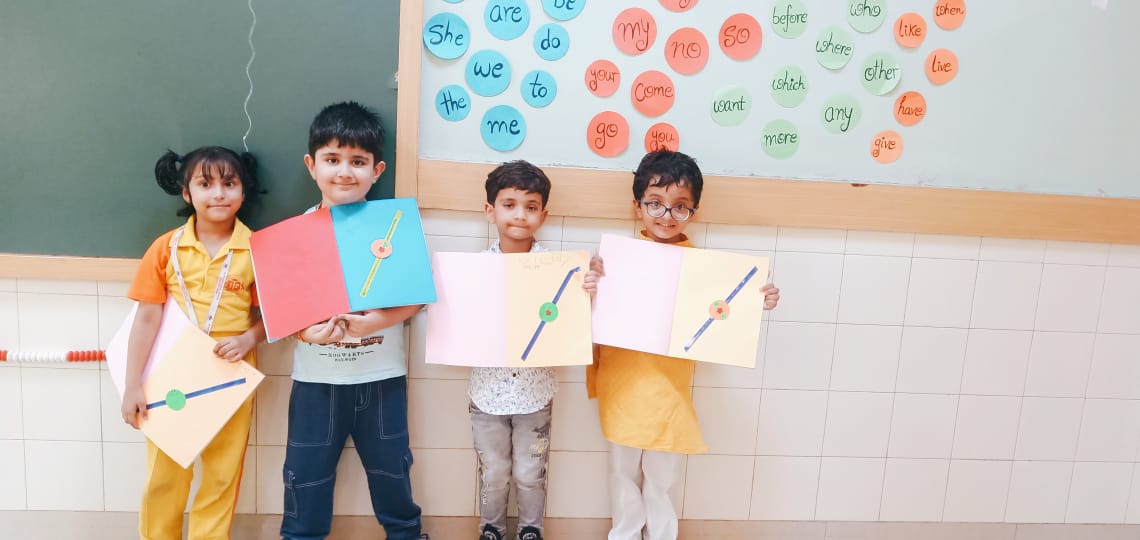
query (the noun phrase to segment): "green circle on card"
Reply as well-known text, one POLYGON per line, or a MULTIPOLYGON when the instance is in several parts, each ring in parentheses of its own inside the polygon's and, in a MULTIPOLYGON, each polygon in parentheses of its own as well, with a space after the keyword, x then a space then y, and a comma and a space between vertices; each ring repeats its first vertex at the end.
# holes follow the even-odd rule
POLYGON ((801 68, 794 66, 785 66, 777 70, 773 76, 770 86, 773 99, 780 105, 786 107, 795 107, 801 104, 806 97, 808 89, 806 76, 801 68))
POLYGON ((178 389, 171 389, 166 395, 166 403, 169 408, 174 411, 179 411, 185 407, 187 400, 186 395, 178 389))
POLYGON ((842 68, 852 59, 854 42, 851 35, 845 30, 838 26, 829 26, 820 32, 815 45, 816 55, 819 64, 828 69, 837 70, 842 68))
POLYGON ((744 87, 733 86, 721 90, 714 96, 711 108, 712 119, 718 124, 724 126, 733 126, 738 125, 746 119, 752 109, 752 100, 750 92, 744 87))
POLYGON ((901 78, 901 69, 896 58, 892 54, 885 52, 879 52, 870 56, 864 61, 861 76, 861 80, 865 89, 874 95, 885 95, 896 88, 901 78))
POLYGON ((790 157, 797 152, 799 144, 799 133, 797 127, 787 120, 778 119, 770 122, 765 126, 762 135, 762 144, 764 152, 773 158, 782 159, 790 157))
POLYGON ((886 18, 886 0, 848 0, 848 10, 847 19, 852 28, 861 33, 869 33, 874 31, 882 25, 886 18))
POLYGON ((772 29, 778 35, 785 38, 796 38, 803 34, 806 28, 808 20, 808 11, 801 0, 777 0, 773 8, 771 20, 772 29))
POLYGON ((539 311, 540 319, 544 322, 552 322, 558 318, 558 309, 555 303, 547 302, 540 306, 540 313, 539 311))
POLYGON ((861 108, 856 100, 847 94, 830 97, 824 104, 821 113, 825 128, 832 133, 845 133, 857 126, 861 118, 861 108))

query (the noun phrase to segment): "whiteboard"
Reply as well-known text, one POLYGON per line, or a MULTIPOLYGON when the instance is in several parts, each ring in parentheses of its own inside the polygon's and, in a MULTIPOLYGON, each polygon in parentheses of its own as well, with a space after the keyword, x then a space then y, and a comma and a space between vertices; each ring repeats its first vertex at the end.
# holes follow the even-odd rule
POLYGON ((446 61, 423 50, 421 63, 418 156, 425 159, 479 163, 524 159, 540 165, 631 171, 644 153, 643 137, 652 124, 665 120, 679 129, 681 150, 695 157, 706 174, 732 176, 936 187, 1140 199, 1140 181, 1130 158, 1140 147, 1140 79, 1130 64, 1138 47, 1131 35, 1140 19, 1140 1, 1109 0, 1103 8, 1098 0, 967 0, 968 13, 961 27, 947 32, 933 22, 934 2, 885 2, 885 23, 872 33, 857 33, 847 22, 848 2, 805 2, 809 16, 805 32, 795 39, 780 38, 772 28, 772 4, 703 0, 684 13, 671 12, 656 1, 620 2, 589 0, 578 17, 558 22, 545 13, 540 0, 526 0, 531 21, 522 36, 506 42, 492 36, 484 23, 484 10, 495 2, 423 0, 424 26, 438 13, 453 12, 468 23, 470 44, 464 56, 446 61), (496 97, 479 97, 466 85, 464 73, 468 58, 484 48, 498 51, 511 62, 510 86, 496 97), (665 61, 665 41, 672 32, 688 25, 702 31, 710 42, 708 64, 695 75, 678 75, 665 61), (646 53, 632 57, 619 51, 611 36, 615 16, 632 5, 646 9, 657 22, 657 38, 646 53), (745 61, 730 60, 716 45, 718 30, 730 15, 748 11, 763 28, 762 47, 757 55, 745 61), (641 114, 630 103, 631 82, 648 69, 667 73, 676 87, 675 104, 663 115, 652 119, 641 114), (504 152, 491 149, 480 136, 480 121, 487 110, 500 105, 514 106, 526 120, 526 137, 516 149, 504 152), (629 148, 616 157, 600 157, 587 146, 589 119, 606 109, 620 113, 630 124, 629 148), (871 95, 859 81, 864 59, 882 50, 894 55, 903 71, 896 89, 882 96, 871 95), (734 127, 714 123, 709 111, 716 91, 732 85, 748 88, 753 104, 747 119, 734 127), (846 29, 854 41, 853 59, 840 70, 827 70, 816 60, 815 45, 821 31, 833 25, 846 29), (774 102, 769 89, 773 75, 785 65, 799 66, 807 76, 808 92, 802 104, 788 109, 774 102), (793 156, 777 160, 760 149, 763 126, 775 119, 785 119, 797 127, 800 144, 793 156), (862 120, 845 133, 829 133, 821 119, 824 102, 835 95, 850 95, 861 105, 862 120), (590 94, 583 80, 588 64, 599 59, 609 59, 621 69, 620 89, 607 99, 590 94), (537 55, 532 41, 537 29, 550 22, 561 24, 570 36, 569 50, 563 59, 548 62, 537 55), (522 100, 523 75, 535 69, 547 70, 557 82, 557 97, 546 107, 536 109, 522 100), (470 92, 470 115, 457 123, 443 119, 434 106, 437 91, 455 83, 470 92), (955 79, 939 87, 925 76, 926 55, 939 47, 954 51, 961 67, 955 79), (929 34, 917 49, 907 49, 894 42, 893 23, 908 10, 923 16, 929 34), (901 126, 892 114, 897 97, 909 90, 923 93, 929 111, 918 125, 901 126), (899 132, 905 147, 897 161, 882 165, 870 157, 871 142, 883 129, 899 132))

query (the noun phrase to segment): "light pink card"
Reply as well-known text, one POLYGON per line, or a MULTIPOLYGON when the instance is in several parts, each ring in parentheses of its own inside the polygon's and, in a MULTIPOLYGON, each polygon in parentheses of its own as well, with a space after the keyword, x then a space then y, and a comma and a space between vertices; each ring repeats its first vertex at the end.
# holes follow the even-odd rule
POLYGON ((441 253, 433 253, 431 262, 435 281, 436 303, 428 305, 425 362, 431 364, 460 365, 482 367, 501 365, 502 359, 506 357, 506 332, 504 316, 507 301, 505 277, 506 258, 476 253, 441 253))
MULTIPOLYGON (((142 382, 146 382, 151 372, 173 345, 175 341, 191 324, 173 297, 168 295, 163 312, 162 321, 143 374, 142 382)), ((138 306, 137 301, 132 307, 125 320, 111 340, 105 353, 110 374, 121 397, 124 390, 128 345, 130 333, 138 306)))
POLYGON ((598 283, 598 290, 594 306, 592 332, 595 343, 667 355, 670 343, 670 335, 674 314, 675 295, 680 279, 683 248, 636 239, 606 234, 602 236, 599 253, 605 264, 605 275, 598 283))

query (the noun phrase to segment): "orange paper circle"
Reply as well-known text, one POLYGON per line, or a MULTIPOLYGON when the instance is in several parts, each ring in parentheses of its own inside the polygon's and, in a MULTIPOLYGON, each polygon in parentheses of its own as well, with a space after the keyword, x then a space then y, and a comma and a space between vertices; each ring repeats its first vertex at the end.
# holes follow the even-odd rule
POLYGON ((586 139, 591 151, 602 157, 615 157, 624 152, 628 146, 629 140, 629 124, 623 116, 613 111, 603 111, 592 118, 587 126, 586 139))
POLYGON ((723 24, 718 35, 718 43, 723 52, 730 58, 737 60, 746 60, 754 56, 759 52, 762 42, 762 30, 758 20, 746 13, 738 13, 729 17, 723 24))
POLYGON ((947 30, 953 30, 961 26, 966 15, 966 8, 964 0, 937 0, 934 7, 934 22, 941 28, 947 30))
POLYGON ((956 55, 951 51, 947 49, 936 49, 929 54, 926 60, 926 73, 929 80, 933 83, 939 85, 945 84, 955 77, 959 69, 959 64, 956 55))
POLYGON ((872 157, 878 162, 884 164, 888 164, 897 160, 901 155, 903 148, 903 142, 901 136, 896 132, 892 130, 886 130, 877 134, 873 140, 870 148, 872 157))
POLYGON ((692 27, 685 27, 674 32, 667 40, 664 53, 667 62, 678 74, 689 75, 699 72, 707 63, 709 56, 708 44, 707 40, 702 32, 692 27))
POLYGON ((693 8, 698 0, 660 0, 660 3, 667 9, 674 12, 683 12, 693 8))
POLYGON ((908 48, 917 48, 925 40, 927 32, 927 26, 925 21, 922 16, 916 13, 910 12, 902 15, 898 18, 894 26, 894 35, 897 42, 900 46, 908 48))
POLYGON ((657 123, 649 128, 646 134, 644 142, 646 151, 651 152, 661 150, 678 151, 679 147, 679 135, 676 128, 670 124, 666 123, 657 123))
POLYGON ((618 49, 627 54, 636 56, 646 52, 654 43, 657 32, 657 27, 654 17, 647 11, 640 8, 630 8, 619 13, 614 22, 612 30, 613 40, 618 49))
POLYGON ((926 102, 924 97, 920 92, 910 91, 901 95, 896 101, 894 105, 894 114, 897 121, 904 126, 911 126, 917 124, 925 117, 926 111, 926 102))
POLYGON ((715 320, 726 320, 730 314, 731 310, 730 305, 720 300, 718 300, 711 303, 709 307, 709 317, 715 320))
POLYGON ((597 60, 589 65, 586 70, 584 79, 587 89, 593 94, 599 97, 608 97, 614 94, 617 90, 620 84, 620 70, 614 63, 607 60, 597 60))
POLYGON ((378 239, 373 242, 370 247, 371 254, 380 259, 384 259, 388 257, 392 254, 392 248, 391 244, 383 239, 378 239))
POLYGON ((665 113, 672 107, 675 99, 675 90, 673 82, 667 75, 659 71, 652 70, 639 75, 631 87, 631 101, 636 110, 649 117, 655 117, 665 113))

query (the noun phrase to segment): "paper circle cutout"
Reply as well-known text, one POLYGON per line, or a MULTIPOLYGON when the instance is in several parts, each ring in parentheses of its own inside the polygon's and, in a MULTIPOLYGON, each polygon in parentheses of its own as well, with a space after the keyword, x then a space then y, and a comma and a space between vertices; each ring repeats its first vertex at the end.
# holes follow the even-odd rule
POLYGON ((783 159, 793 156, 798 149, 800 139, 798 129, 791 122, 781 119, 771 121, 765 125, 762 135, 762 149, 772 158, 783 159))
POLYGON ((894 115, 896 120, 903 126, 911 126, 917 124, 925 117, 927 104, 924 97, 921 93, 914 91, 904 92, 895 102, 894 107, 894 115))
POLYGON ((626 54, 633 56, 639 55, 647 51, 654 43, 657 32, 657 24, 652 15, 644 9, 635 7, 624 10, 615 18, 612 30, 612 36, 615 44, 619 50, 626 54))
POLYGON ((762 47, 763 32, 759 22, 753 17, 746 13, 736 13, 728 18, 722 25, 718 34, 718 42, 721 49, 730 59, 744 61, 756 55, 762 47))
POLYGON ((703 69, 708 62, 709 54, 708 42, 703 33, 695 28, 685 27, 679 29, 670 35, 665 45, 664 53, 666 61, 675 72, 685 75, 692 75, 703 69))
POLYGON ((588 90, 597 97, 608 97, 614 94, 620 85, 620 70, 614 63, 607 60, 597 60, 589 65, 586 70, 585 77, 585 83, 588 90))
POLYGON ((959 64, 956 55, 951 51, 947 49, 936 49, 929 54, 926 61, 926 73, 929 80, 936 85, 942 85, 952 80, 956 75, 959 69, 959 64))
POLYGON ((694 7, 698 0, 660 0, 661 5, 667 9, 674 12, 683 12, 691 9, 694 7))
POLYGON ((897 43, 901 46, 907 48, 916 48, 920 46, 925 39, 927 34, 927 27, 926 22, 922 16, 917 13, 911 12, 902 15, 897 19, 894 27, 894 35, 897 43))
POLYGON ((796 38, 803 34, 807 26, 808 20, 808 11, 801 0, 777 0, 773 8, 772 17, 772 23, 773 31, 778 35, 785 38, 796 38))
POLYGON ((489 32, 495 37, 501 40, 507 41, 515 39, 525 33, 530 21, 530 11, 525 0, 489 0, 484 11, 484 22, 489 32))
POLYGON ((554 23, 548 23, 539 28, 534 35, 534 48, 539 57, 545 60, 552 61, 558 60, 565 56, 568 51, 569 43, 570 39, 567 30, 561 25, 554 23))
POLYGON ((370 250, 373 256, 379 259, 387 259, 392 253, 392 246, 390 242, 383 239, 376 239, 370 246, 370 250))
POLYGON ((471 109, 471 99, 469 93, 462 87, 458 85, 449 85, 442 88, 436 93, 435 100, 435 107, 438 114, 446 120, 454 122, 463 120, 467 117, 471 109))
POLYGON ((462 17, 452 13, 444 12, 432 16, 424 26, 423 35, 423 43, 430 54, 442 59, 449 60, 458 58, 467 52, 470 41, 470 34, 468 26, 462 17))
POLYGON ((876 135, 871 144, 871 156, 878 162, 882 164, 888 164, 897 160, 901 155, 903 148, 903 142, 901 136, 896 132, 892 130, 888 130, 880 132, 876 135))
POLYGON ((525 119, 516 108, 506 105, 499 105, 490 109, 484 114, 480 126, 480 133, 487 146, 495 150, 504 152, 516 149, 524 141, 526 134, 526 126, 525 119))
POLYGON ((886 0, 848 0, 848 6, 847 19, 850 26, 857 31, 861 33, 869 33, 875 31, 882 25, 886 18, 886 0))
POLYGON ((546 106, 553 102, 557 94, 557 84, 555 78, 548 72, 541 70, 534 70, 525 75, 520 86, 520 91, 525 102, 529 105, 536 108, 541 108, 546 106))
POLYGON ((465 70, 465 74, 467 85, 476 94, 486 97, 492 97, 501 93, 509 86, 511 75, 511 69, 510 64, 506 57, 497 51, 486 49, 475 53, 469 58, 465 70))
POLYGON ((590 121, 587 127, 586 138, 591 151, 602 157, 614 157, 620 155, 627 149, 629 141, 629 124, 623 116, 613 111, 605 111, 594 116, 590 121))
POLYGON ((854 97, 846 95, 838 95, 830 98, 824 103, 821 113, 822 120, 827 131, 838 134, 845 133, 856 127, 861 119, 861 107, 854 97))
POLYGON ((884 95, 892 91, 898 84, 902 75, 902 70, 894 56, 886 52, 878 52, 870 56, 864 61, 861 81, 865 89, 873 95, 884 95))
POLYGON ((713 121, 722 126, 733 126, 741 124, 749 115, 753 105, 751 94, 746 88, 738 86, 731 86, 718 91, 712 100, 711 113, 713 121))
POLYGON ((586 0, 542 0, 543 9, 550 17, 556 20, 563 21, 571 20, 579 15, 585 6, 586 0))
POLYGON ((853 56, 854 41, 849 32, 838 26, 833 25, 823 29, 816 41, 815 47, 817 60, 820 65, 831 70, 841 69, 849 63, 853 56))
POLYGON ((730 305, 720 300, 718 300, 711 303, 709 307, 709 317, 715 320, 726 320, 731 312, 730 305))
POLYGON ((801 68, 789 65, 778 69, 774 75, 770 84, 771 94, 775 102, 784 107, 795 107, 801 104, 806 97, 808 90, 806 76, 801 68))
POLYGON ((937 0, 934 7, 934 20, 937 26, 945 30, 954 30, 961 26, 966 15, 966 8, 964 0, 937 0))
POLYGON ((662 122, 652 125, 647 132, 644 140, 646 152, 652 152, 660 150, 679 151, 679 135, 677 129, 669 123, 662 122))
POLYGON ((654 70, 640 74, 631 85, 631 101, 635 109, 646 116, 651 117, 661 116, 673 106, 675 98, 675 87, 670 78, 664 73, 654 70))
POLYGON ((173 411, 178 411, 182 409, 186 406, 187 400, 186 395, 178 389, 172 389, 166 394, 165 398, 166 404, 169 409, 173 411))
POLYGON ((547 323, 555 321, 558 316, 558 306, 552 302, 547 302, 540 305, 539 316, 540 320, 547 323))

